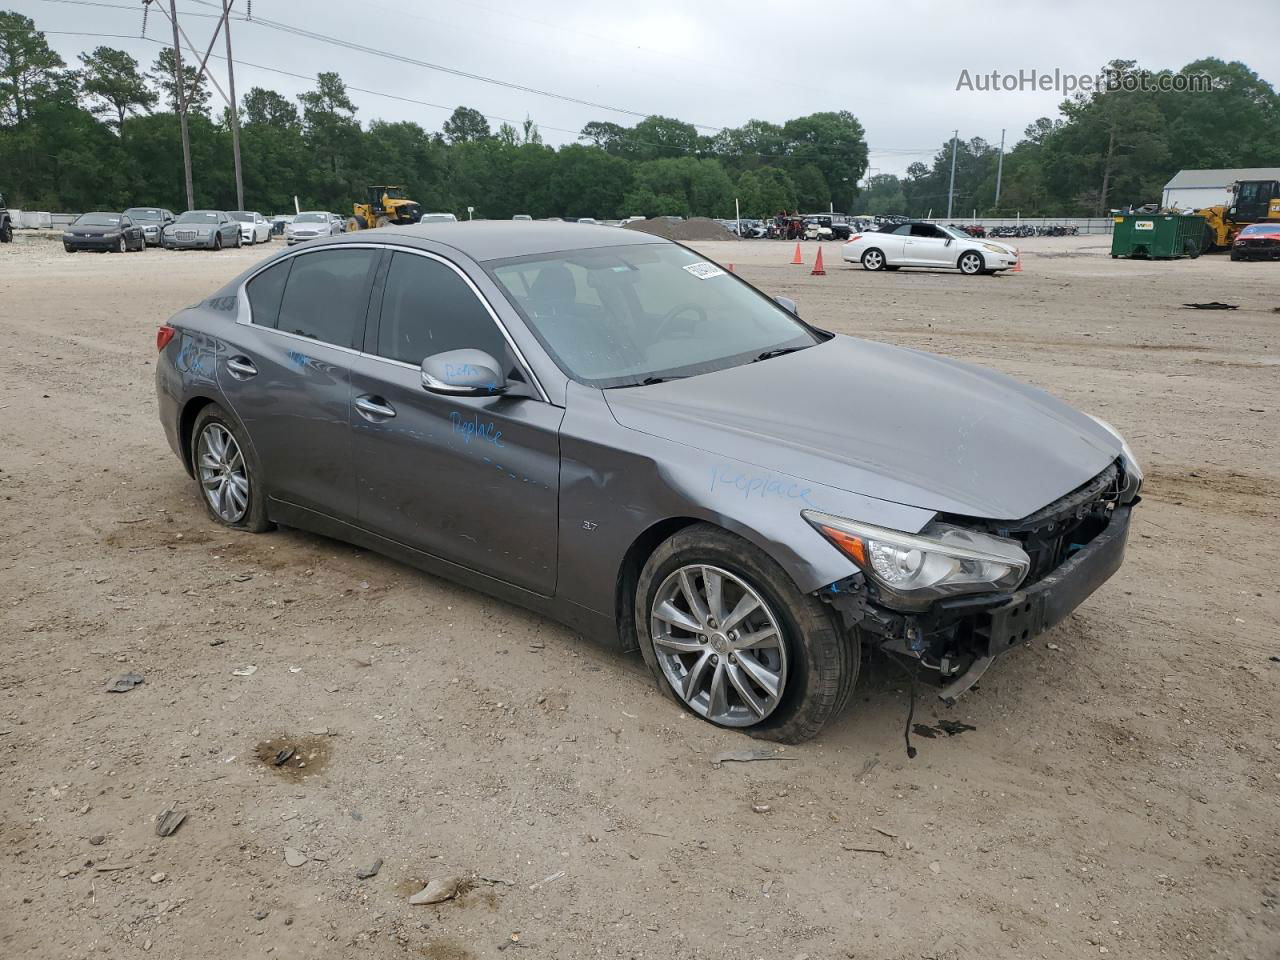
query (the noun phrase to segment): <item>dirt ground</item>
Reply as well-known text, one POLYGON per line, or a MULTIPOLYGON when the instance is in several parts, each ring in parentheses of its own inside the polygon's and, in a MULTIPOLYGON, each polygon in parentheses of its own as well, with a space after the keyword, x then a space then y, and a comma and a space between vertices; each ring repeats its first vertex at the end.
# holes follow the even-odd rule
POLYGON ((789 264, 792 244, 756 241, 704 245, 768 292, 795 297, 804 316, 831 329, 953 355, 1032 381, 1127 433, 1148 473, 1125 567, 1062 626, 997 663, 978 690, 949 711, 926 692, 916 722, 956 720, 976 729, 917 741, 919 757, 905 756, 906 683, 882 661, 868 661, 853 707, 816 742, 779 751, 779 761, 712 766, 713 753, 756 745, 683 713, 657 693, 638 657, 611 654, 548 621, 351 547, 294 531, 236 536, 211 524, 156 422, 153 370, 156 325, 265 254, 263 250, 66 256, 56 244, 22 238, 0 251, 0 957, 20 958, 498 958, 997 958, 1280 958, 1280 429, 1280 264, 1111 261, 1103 237, 1024 241, 1024 272, 990 279, 915 272, 873 274, 841 264, 836 243, 825 246, 826 277, 789 264), (460 897, 433 907, 408 904, 427 880, 452 875, 466 880, 460 897), (156 836, 156 816, 172 807, 188 815, 171 837, 156 836), (1236 312, 1197 312, 1180 305, 1210 299, 1240 304, 1236 312), (106 692, 127 671, 146 678, 129 693, 106 692), (375 878, 355 876, 381 859, 375 878))

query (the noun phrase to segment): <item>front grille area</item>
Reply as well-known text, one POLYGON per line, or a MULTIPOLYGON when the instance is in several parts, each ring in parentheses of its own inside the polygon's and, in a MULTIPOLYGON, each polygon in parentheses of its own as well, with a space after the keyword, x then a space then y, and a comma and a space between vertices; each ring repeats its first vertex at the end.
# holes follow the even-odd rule
POLYGON ((174 234, 175 238, 179 240, 192 240, 196 238, 196 232, 193 230, 176 230, 174 234))
POLYGON ((1112 463, 1094 478, 1072 492, 1021 520, 1011 521, 962 521, 965 525, 978 528, 995 535, 1017 540, 1030 557, 1031 567, 1023 587, 1035 583, 1054 570, 1077 550, 1092 540, 1107 527, 1123 487, 1122 471, 1117 463, 1112 463))

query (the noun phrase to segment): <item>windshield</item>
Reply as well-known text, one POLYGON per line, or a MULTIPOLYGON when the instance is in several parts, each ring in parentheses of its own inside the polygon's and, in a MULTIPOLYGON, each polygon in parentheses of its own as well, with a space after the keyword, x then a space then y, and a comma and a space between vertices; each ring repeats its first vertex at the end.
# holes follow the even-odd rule
POLYGON ((639 385, 651 380, 694 375, 739 365, 772 350, 807 347, 819 342, 820 337, 756 289, 681 246, 663 243, 587 249, 550 256, 538 255, 490 263, 490 270, 560 367, 576 381, 602 388, 639 385))
POLYGON ((254 222, 254 215, 252 212, 240 211, 229 211, 229 216, 233 219, 240 222, 254 222))
POLYGON ((293 223, 308 223, 327 222, 329 218, 327 214, 319 213, 305 213, 294 216, 293 223))
POLYGON ((401 188, 387 187, 384 192, 384 196, 389 199, 403 199, 405 195, 401 188))
POLYGON ((218 222, 218 213, 214 211, 187 211, 177 218, 177 222, 182 223, 201 223, 205 224, 218 222))
POLYGON ((152 208, 131 208, 125 211, 125 214, 135 220, 148 221, 160 221, 164 218, 161 210, 152 208))
POLYGON ((94 212, 81 215, 75 222, 77 225, 92 226, 118 226, 121 222, 121 215, 115 214, 94 212))

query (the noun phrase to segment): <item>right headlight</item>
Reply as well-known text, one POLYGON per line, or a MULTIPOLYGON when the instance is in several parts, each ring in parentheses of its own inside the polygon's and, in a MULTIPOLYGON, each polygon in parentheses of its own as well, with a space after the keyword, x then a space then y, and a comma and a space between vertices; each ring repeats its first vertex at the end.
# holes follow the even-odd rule
POLYGON ((801 515, 834 546, 851 559, 878 588, 885 605, 905 611, 923 610, 936 600, 958 594, 1012 591, 1024 580, 1030 565, 1029 557, 1015 541, 940 522, 931 522, 919 534, 909 534, 808 510, 801 515))

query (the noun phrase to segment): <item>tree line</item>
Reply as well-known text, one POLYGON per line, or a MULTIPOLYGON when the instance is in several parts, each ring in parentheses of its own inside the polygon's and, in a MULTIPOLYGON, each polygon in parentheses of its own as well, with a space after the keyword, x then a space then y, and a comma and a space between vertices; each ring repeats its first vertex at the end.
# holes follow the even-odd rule
MULTIPOLYGON (((423 208, 500 219, 523 213, 534 217, 733 216, 736 198, 744 216, 765 217, 782 210, 900 213, 917 216, 945 212, 952 145, 944 144, 931 164, 915 163, 903 177, 881 175, 864 182, 869 155, 863 126, 850 111, 819 112, 778 124, 756 120, 709 135, 678 119, 653 115, 631 126, 593 120, 584 126, 576 143, 551 148, 531 120, 493 127, 483 114, 462 105, 433 133, 413 122, 375 119, 363 124, 338 73, 319 73, 314 88, 292 99, 264 87, 252 87, 238 103, 246 206, 268 213, 292 210, 295 195, 303 207, 347 212, 370 184, 403 184, 423 208)), ((1177 168, 1280 163, 1280 108, 1275 90, 1242 64, 1203 59, 1183 69, 1215 75, 1213 91, 1195 94, 1101 93, 1065 101, 1060 119, 1038 119, 1005 156, 999 212, 993 198, 998 149, 979 137, 957 143, 956 213, 1090 214, 1119 203, 1158 199, 1160 187, 1177 168)), ((16 207, 65 211, 145 205, 185 208, 174 58, 164 47, 147 70, 125 51, 100 45, 68 66, 24 15, 0 11, 0 189, 16 207)), ((228 210, 235 205, 229 110, 215 108, 206 79, 183 61, 197 206, 228 210)))

